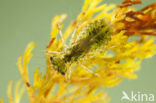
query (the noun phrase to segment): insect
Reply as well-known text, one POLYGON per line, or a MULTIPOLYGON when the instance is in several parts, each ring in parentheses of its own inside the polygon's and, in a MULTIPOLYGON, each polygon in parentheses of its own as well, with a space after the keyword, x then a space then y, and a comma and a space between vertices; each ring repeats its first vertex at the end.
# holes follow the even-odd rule
MULTIPOLYGON (((93 52, 98 49, 102 46, 108 45, 107 44, 109 40, 110 42, 111 36, 113 33, 111 27, 106 23, 104 19, 98 19, 100 20, 95 20, 90 23, 85 25, 80 31, 78 35, 77 40, 70 44, 66 49, 66 50, 59 53, 58 52, 56 56, 50 56, 50 60, 53 68, 57 71, 63 75, 65 75, 68 70, 69 70, 73 63, 77 62, 81 59, 85 57, 87 53, 93 52)), ((94 73, 85 67, 86 66, 81 65, 84 69, 89 70, 87 71, 94 73)), ((60 30, 60 36, 62 37, 62 33, 60 30)), ((63 38, 62 38, 62 42, 64 42, 63 38)), ((51 51, 54 53, 55 53, 55 51, 51 51)), ((74 35, 76 34, 71 34, 74 35)), ((96 75, 95 72, 94 74, 96 75)))

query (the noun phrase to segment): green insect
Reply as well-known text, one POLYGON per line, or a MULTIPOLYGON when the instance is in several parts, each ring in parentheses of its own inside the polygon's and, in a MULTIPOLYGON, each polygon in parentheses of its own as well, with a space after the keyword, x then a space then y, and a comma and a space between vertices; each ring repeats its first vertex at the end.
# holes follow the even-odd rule
MULTIPOLYGON (((70 70, 69 68, 71 67, 73 63, 78 62, 80 59, 85 58, 86 54, 93 52, 98 49, 102 46, 108 45, 107 44, 109 40, 110 42, 111 36, 113 33, 111 27, 106 23, 104 19, 98 19, 100 20, 95 20, 88 24, 80 30, 79 34, 78 35, 77 40, 72 43, 67 47, 65 51, 63 51, 56 56, 50 56, 50 60, 52 64, 52 67, 57 71, 63 75, 65 75, 68 70, 70 70)), ((84 69, 86 69, 91 72, 94 73, 85 67, 86 66, 81 65, 84 69)), ((62 38, 62 34, 60 30, 60 34, 62 38)), ((63 37, 62 40, 64 43, 63 37)), ((53 50, 52 52, 54 52, 53 50)))

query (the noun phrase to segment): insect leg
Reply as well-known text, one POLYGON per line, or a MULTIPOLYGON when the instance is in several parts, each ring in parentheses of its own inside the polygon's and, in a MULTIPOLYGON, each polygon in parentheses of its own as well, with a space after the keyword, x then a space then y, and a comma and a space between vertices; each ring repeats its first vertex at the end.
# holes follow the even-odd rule
POLYGON ((52 51, 45 50, 42 52, 48 55, 56 54, 58 55, 62 52, 52 51), (51 54, 51 53, 52 53, 53 54, 51 54))
POLYGON ((70 66, 65 77, 66 82, 67 81, 70 80, 71 76, 71 66, 70 66))
MULTIPOLYGON (((87 59, 91 59, 101 54, 102 53, 103 53, 107 50, 105 49, 101 50, 103 51, 98 51, 100 52, 95 55, 93 55, 87 58, 87 59)), ((110 49, 116 47, 118 47, 118 45, 109 47, 110 49)))
POLYGON ((74 29, 73 33, 70 35, 72 35, 70 41, 70 45, 72 43, 74 38, 75 38, 76 32, 78 28, 78 23, 74 29))
POLYGON ((91 70, 89 69, 85 66, 81 64, 79 65, 89 72, 93 74, 94 74, 94 75, 99 77, 99 74, 95 73, 91 70))
POLYGON ((60 38, 61 36, 62 43, 65 49, 67 46, 64 40, 62 31, 61 30, 59 23, 57 26, 58 26, 59 32, 60 38))
POLYGON ((72 34, 71 35, 70 44, 72 44, 75 40, 76 42, 78 38, 78 34, 76 37, 76 33, 78 28, 81 24, 81 21, 74 21, 77 22, 72 34))

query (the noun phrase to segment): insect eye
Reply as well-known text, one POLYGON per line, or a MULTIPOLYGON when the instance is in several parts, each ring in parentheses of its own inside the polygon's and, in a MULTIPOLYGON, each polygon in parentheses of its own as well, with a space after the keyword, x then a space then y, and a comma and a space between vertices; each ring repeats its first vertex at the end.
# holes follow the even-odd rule
POLYGON ((52 55, 50 58, 51 62, 53 59, 52 55))
POLYGON ((65 72, 61 72, 62 75, 65 75, 65 72))

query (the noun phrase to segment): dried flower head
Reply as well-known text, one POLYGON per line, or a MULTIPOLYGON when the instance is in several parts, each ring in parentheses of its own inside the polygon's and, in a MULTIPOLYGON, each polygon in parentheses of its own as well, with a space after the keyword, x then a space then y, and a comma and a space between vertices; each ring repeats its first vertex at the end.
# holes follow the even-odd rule
MULTIPOLYGON (((136 11, 135 9, 130 7, 134 4, 142 3, 138 0, 126 0, 118 6, 104 4, 99 6, 98 4, 102 1, 100 0, 86 0, 82 9, 82 11, 78 16, 76 20, 69 25, 63 35, 64 40, 67 41, 70 37, 76 27, 75 36, 70 40, 75 42, 84 27, 91 22, 102 19, 105 19, 106 23, 113 29, 113 34, 107 45, 105 45, 96 50, 85 55, 82 59, 75 63, 76 68, 71 72, 71 76, 70 83, 73 84, 79 84, 97 86, 109 86, 107 87, 113 86, 117 84, 124 78, 135 78, 138 76, 134 72, 139 69, 141 62, 143 58, 151 57, 154 53, 155 44, 154 43, 154 37, 149 38, 147 37, 151 35, 155 35, 155 4, 148 6, 141 10, 136 11), (82 64, 86 67, 93 70, 93 71, 100 76, 96 76, 89 72, 83 69, 83 66, 77 65, 78 63, 82 64), (130 40, 130 38, 135 35, 140 36, 140 40, 130 40), (97 16, 94 14, 98 12, 97 16)), ((53 20, 52 24, 51 41, 47 47, 47 51, 56 51, 58 52, 63 51, 63 44, 61 41, 61 39, 57 40, 57 35, 59 35, 59 30, 56 24, 61 24, 64 19, 65 19, 66 15, 62 15, 60 16, 56 16, 53 20)), ((49 60, 50 56, 47 54, 47 62, 48 68, 47 66, 48 72, 54 72, 51 67, 51 61, 49 60)), ((64 77, 60 75, 61 79, 64 77)), ((53 53, 49 54, 53 56, 53 53)))
MULTIPOLYGON (((81 13, 77 16, 76 20, 71 22, 71 23, 66 29, 62 36, 63 39, 59 38, 60 29, 64 28, 62 22, 68 16, 65 14, 56 17, 52 20, 52 24, 51 39, 47 47, 48 56, 46 56, 47 60, 47 65, 46 72, 43 76, 39 71, 39 68, 37 68, 34 74, 34 80, 33 84, 30 84, 27 72, 27 67, 30 60, 33 54, 31 51, 35 47, 35 43, 30 43, 27 48, 25 52, 23 57, 19 57, 17 65, 18 65, 20 73, 24 82, 25 83, 29 98, 31 103, 80 103, 89 103, 93 102, 100 103, 106 103, 110 100, 103 91, 102 89, 97 92, 98 87, 111 87, 116 85, 120 83, 123 78, 132 79, 138 77, 134 72, 140 68, 140 64, 143 58, 148 58, 153 56, 156 51, 156 46, 154 43, 155 38, 152 36, 156 36, 156 2, 140 10, 136 10, 130 6, 136 4, 140 4, 142 0, 124 0, 120 5, 116 5, 110 4, 111 5, 103 4, 99 5, 102 0, 85 0, 81 13), (66 49, 68 49, 65 44, 74 45, 77 41, 80 36, 81 32, 86 32, 82 30, 93 22, 103 19, 106 24, 104 27, 109 27, 112 31, 111 35, 108 36, 111 38, 106 38, 107 44, 99 47, 96 45, 99 48, 92 51, 84 54, 81 58, 74 62, 72 62, 72 69, 70 78, 67 82, 65 77, 59 73, 55 72, 56 68, 52 66, 51 56, 57 56, 57 52, 62 52, 66 49), (134 36, 139 37, 139 40, 135 39, 130 39, 134 36), (84 64, 82 65, 88 69, 86 70, 80 65, 78 64, 84 64), (49 51, 55 51, 55 53, 49 51), (72 36, 73 32, 75 35, 72 36)), ((13 101, 10 91, 9 93, 8 91, 10 103, 14 102, 13 101)), ((15 103, 18 103, 19 99, 15 99, 15 103)), ((93 29, 91 34, 94 34, 93 29)), ((20 96, 16 97, 20 99, 20 96)), ((67 54, 69 52, 64 52, 67 54)), ((92 28, 95 29, 96 27, 92 28)))

